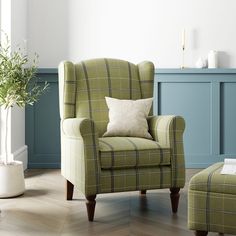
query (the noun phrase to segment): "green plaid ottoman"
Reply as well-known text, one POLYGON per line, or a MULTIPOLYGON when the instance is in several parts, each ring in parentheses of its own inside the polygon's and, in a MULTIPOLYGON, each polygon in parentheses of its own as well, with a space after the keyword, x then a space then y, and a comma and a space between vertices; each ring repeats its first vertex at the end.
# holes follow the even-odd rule
POLYGON ((192 177, 189 184, 188 197, 188 229, 195 230, 196 235, 207 235, 208 232, 216 232, 223 233, 236 234, 236 175, 222 175, 220 174, 223 164, 224 163, 216 163, 192 177))

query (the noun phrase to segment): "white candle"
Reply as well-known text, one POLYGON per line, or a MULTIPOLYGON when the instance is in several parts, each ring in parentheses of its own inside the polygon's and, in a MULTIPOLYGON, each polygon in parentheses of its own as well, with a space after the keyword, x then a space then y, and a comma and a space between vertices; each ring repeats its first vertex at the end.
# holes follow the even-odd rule
POLYGON ((182 32, 182 49, 185 49, 185 29, 183 29, 182 32))

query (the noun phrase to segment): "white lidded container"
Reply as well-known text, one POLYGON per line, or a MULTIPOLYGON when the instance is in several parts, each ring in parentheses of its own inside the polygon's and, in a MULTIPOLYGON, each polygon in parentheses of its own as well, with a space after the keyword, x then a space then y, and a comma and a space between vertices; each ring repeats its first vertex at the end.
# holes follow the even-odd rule
POLYGON ((25 189, 24 175, 23 172, 23 163, 19 161, 15 161, 10 164, 5 165, 0 163, 0 198, 5 198, 18 196, 24 193, 25 189))
POLYGON ((217 68, 218 66, 218 52, 214 50, 211 50, 208 54, 208 68, 217 68))

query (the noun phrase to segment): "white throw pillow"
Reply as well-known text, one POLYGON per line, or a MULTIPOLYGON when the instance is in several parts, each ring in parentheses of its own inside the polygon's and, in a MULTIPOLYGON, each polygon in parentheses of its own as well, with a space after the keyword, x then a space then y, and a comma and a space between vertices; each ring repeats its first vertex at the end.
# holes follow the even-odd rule
POLYGON ((107 130, 104 134, 103 137, 110 136, 122 136, 141 137, 151 139, 153 137, 149 134, 148 129, 147 117, 151 108, 152 104, 153 98, 134 100, 122 100, 109 97, 105 97, 106 101, 109 111, 109 122, 107 126, 107 130))

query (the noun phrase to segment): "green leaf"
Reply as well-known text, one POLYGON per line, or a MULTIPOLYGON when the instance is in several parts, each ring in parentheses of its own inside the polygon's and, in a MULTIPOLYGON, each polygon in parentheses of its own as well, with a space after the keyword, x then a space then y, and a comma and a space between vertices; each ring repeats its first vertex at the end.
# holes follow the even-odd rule
POLYGON ((8 42, 4 45, 0 42, 0 106, 4 106, 5 108, 13 106, 16 104, 20 107, 23 107, 28 104, 33 105, 45 91, 49 88, 49 84, 47 82, 42 86, 39 85, 36 76, 38 59, 38 55, 36 53, 31 61, 23 52, 20 47, 16 51, 11 51, 10 43, 8 39, 5 41, 8 42))

